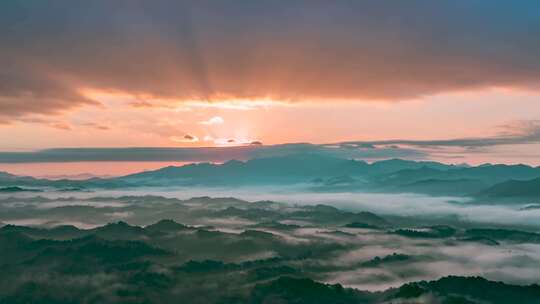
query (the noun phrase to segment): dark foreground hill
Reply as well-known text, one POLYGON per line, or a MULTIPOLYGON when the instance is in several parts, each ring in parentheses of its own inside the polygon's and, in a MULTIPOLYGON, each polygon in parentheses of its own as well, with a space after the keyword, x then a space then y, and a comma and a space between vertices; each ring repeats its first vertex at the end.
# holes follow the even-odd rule
MULTIPOLYGON (((304 266, 312 264, 315 258, 327 259, 346 247, 314 242, 308 246, 288 242, 271 233, 257 230, 248 230, 238 234, 233 234, 182 225, 170 220, 165 220, 145 227, 132 226, 122 222, 86 230, 81 230, 71 226, 43 229, 9 225, 0 229, 0 304, 35 303, 280 303, 319 304, 326 303, 488 303, 501 304, 512 303, 537 304, 540 297, 540 285, 520 286, 490 281, 480 277, 446 277, 433 281, 414 282, 381 292, 371 292, 348 288, 338 284, 327 284, 316 281, 318 265, 304 266), (273 247, 279 252, 278 256, 234 262, 223 262, 231 259, 230 255, 250 254, 273 247)), ((406 255, 395 254, 358 267, 389 267, 415 258, 406 255)))

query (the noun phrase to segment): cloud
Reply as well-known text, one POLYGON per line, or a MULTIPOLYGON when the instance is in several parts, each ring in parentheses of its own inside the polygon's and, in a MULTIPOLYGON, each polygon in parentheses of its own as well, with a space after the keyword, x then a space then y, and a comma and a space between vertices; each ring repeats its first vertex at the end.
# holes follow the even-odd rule
POLYGON ((53 123, 48 126, 50 126, 57 129, 64 130, 71 130, 71 126, 69 124, 60 122, 56 122, 58 123, 53 123))
POLYGON ((23 123, 36 124, 42 125, 53 128, 61 130, 65 130, 68 131, 72 129, 71 125, 68 123, 60 121, 56 121, 41 117, 21 117, 18 121, 23 123))
POLYGON ((175 142, 188 143, 198 142, 199 141, 198 137, 192 135, 186 134, 183 137, 171 136, 170 139, 171 140, 175 142))
POLYGON ((205 125, 215 125, 222 124, 224 123, 224 119, 222 117, 218 116, 215 116, 205 121, 200 122, 200 124, 205 125))
POLYGON ((416 147, 451 147, 474 148, 490 147, 506 145, 527 144, 540 143, 540 120, 522 120, 499 126, 499 128, 504 130, 499 135, 488 137, 468 138, 446 139, 422 140, 414 140, 402 139, 390 140, 368 141, 352 141, 339 143, 340 146, 352 148, 357 148, 378 145, 404 145, 416 147))
MULTIPOLYGON (((411 159, 424 159, 428 156, 423 152, 410 149, 383 148, 366 150, 362 149, 350 149, 328 148, 323 145, 303 144, 263 145, 249 144, 253 141, 239 142, 241 141, 228 142, 229 139, 218 139, 213 140, 219 147, 153 148, 74 148, 51 149, 29 152, 0 152, 0 163, 64 162, 95 161, 190 161, 202 162, 204 161, 221 162, 233 159, 245 160, 257 157, 272 157, 300 153, 315 153, 338 157, 364 159, 406 158, 411 159)), ((168 137, 173 141, 186 143, 193 142, 200 140, 195 136, 187 134, 181 137, 172 135, 168 137)))
MULTIPOLYGON (((191 100, 209 104, 222 100, 239 100, 320 101, 347 100, 351 101, 380 100, 396 101, 440 93, 496 87, 507 87, 531 90, 538 90, 540 83, 540 40, 530 38, 539 33, 538 13, 540 5, 537 1, 524 1, 517 4, 502 0, 450 1, 428 3, 418 0, 396 3, 392 1, 243 1, 220 3, 205 1, 112 1, 100 0, 82 3, 63 0, 50 4, 15 0, 1 2, 0 7, 0 35, 2 39, 2 55, 0 59, 0 121, 7 123, 27 114, 56 114, 81 105, 96 104, 95 100, 81 94, 81 89, 88 88, 183 101, 191 100)), ((134 107, 151 106, 150 102, 138 102, 134 107)))
POLYGON ((79 94, 73 86, 68 81, 50 76, 43 75, 40 69, 28 67, 29 63, 23 63, 17 64, 17 61, 10 62, 11 58, 5 58, 2 56, 0 63, 3 67, 0 71, 0 123, 8 123, 19 120, 31 114, 59 114, 80 105, 99 105, 99 102, 87 98, 79 94))
POLYGON ((502 136, 510 137, 514 136, 519 138, 519 137, 532 140, 540 140, 540 120, 519 120, 504 124, 499 126, 499 129, 502 129, 502 136))
POLYGON ((157 106, 149 102, 145 101, 137 101, 135 102, 131 102, 130 105, 131 106, 135 108, 152 108, 157 106))
POLYGON ((110 128, 108 126, 96 123, 91 122, 81 123, 82 126, 87 127, 93 128, 99 130, 110 130, 110 128))
MULTIPOLYGON (((262 143, 254 139, 242 138, 215 138, 213 141, 216 146, 260 146, 263 144, 262 143)), ((275 145, 276 150, 280 150, 280 145, 275 145)), ((317 149, 317 145, 313 145, 313 149, 317 149)), ((252 151, 256 153, 256 150, 252 151)), ((262 153, 266 153, 266 151, 262 153)))
MULTIPOLYGON (((484 152, 488 149, 493 149, 499 146, 540 143, 540 121, 518 121, 498 126, 502 130, 498 135, 490 137, 448 139, 416 140, 403 139, 370 141, 354 141, 325 144, 317 144, 301 143, 274 145, 263 145, 260 141, 251 139, 215 138, 207 134, 201 141, 213 143, 219 147, 161 148, 89 148, 53 149, 31 152, 0 152, 0 163, 55 162, 94 161, 201 161, 220 162, 232 159, 245 160, 258 157, 272 157, 300 153, 314 153, 350 159, 378 160, 396 158, 419 160, 426 160, 438 155, 448 159, 459 158, 462 153, 484 152)), ((165 136, 172 141, 182 143, 194 143, 200 141, 198 137, 184 132, 176 127, 177 122, 164 121, 159 127, 146 129, 147 133, 165 136), (185 134, 180 137, 176 134, 185 134)), ((55 128, 69 130, 71 126, 63 123, 40 118, 26 118, 25 122, 42 124, 55 128)), ((107 126, 91 123, 85 123, 81 125, 107 131, 107 126)))

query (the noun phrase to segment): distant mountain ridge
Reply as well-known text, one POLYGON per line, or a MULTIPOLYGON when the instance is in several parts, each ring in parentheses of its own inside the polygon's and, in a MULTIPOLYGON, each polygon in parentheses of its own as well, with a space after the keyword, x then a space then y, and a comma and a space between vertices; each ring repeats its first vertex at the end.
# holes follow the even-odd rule
POLYGON ((0 187, 19 187, 24 190, 28 187, 49 187, 60 190, 73 191, 94 188, 110 188, 152 186, 249 186, 272 185, 304 185, 314 191, 354 191, 407 193, 418 193, 434 195, 495 197, 496 195, 509 197, 516 196, 539 196, 535 180, 540 178, 540 167, 521 165, 486 164, 474 167, 457 165, 451 165, 430 161, 415 161, 399 159, 384 160, 371 163, 360 160, 348 159, 314 153, 296 153, 283 156, 256 158, 245 161, 231 160, 221 164, 207 163, 196 163, 180 166, 171 166, 151 171, 147 171, 114 178, 94 178, 83 180, 72 180, 68 179, 52 180, 17 176, 6 173, 0 173, 0 187), (509 190, 518 186, 521 190, 509 190), (504 195, 501 188, 508 192, 504 195))
POLYGON ((315 154, 307 154, 303 153, 277 157, 257 158, 243 162, 234 160, 221 164, 202 163, 176 167, 172 166, 152 171, 138 173, 118 178, 117 180, 127 184, 156 186, 195 185, 205 186, 295 184, 313 184, 313 190, 330 191, 410 192, 437 195, 465 196, 477 194, 497 184, 511 180, 525 180, 540 178, 540 168, 523 165, 496 165, 486 164, 475 167, 449 165, 436 162, 393 159, 369 163, 364 161, 339 158, 315 154))
POLYGON ((422 162, 394 159, 381 161, 370 164, 364 161, 339 158, 314 154, 294 154, 286 156, 259 158, 255 158, 245 162, 234 160, 221 164, 202 163, 186 165, 178 167, 172 166, 152 171, 143 172, 125 176, 118 179, 127 182, 150 182, 158 180, 162 182, 167 180, 179 183, 212 184, 245 183, 253 184, 260 183, 306 183, 315 178, 332 178, 348 176, 374 176, 387 174, 401 170, 427 167, 440 170, 446 170, 458 168, 454 166, 433 162, 422 162))
POLYGON ((536 178, 531 180, 511 180, 494 185, 485 190, 480 193, 482 196, 489 197, 503 198, 520 197, 540 197, 540 178, 536 178))

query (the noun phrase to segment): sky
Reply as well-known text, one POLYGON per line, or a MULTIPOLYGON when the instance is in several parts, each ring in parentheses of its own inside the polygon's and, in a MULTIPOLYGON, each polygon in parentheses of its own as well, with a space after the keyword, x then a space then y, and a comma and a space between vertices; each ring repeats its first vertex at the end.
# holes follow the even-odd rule
MULTIPOLYGON (((59 148, 200 147, 270 146, 291 143, 311 143, 315 148, 333 146, 350 151, 353 142, 361 158, 376 159, 388 156, 476 164, 488 162, 540 164, 540 70, 540 17, 539 1, 465 0, 420 1, 321 1, 317 0, 263 1, 152 1, 132 0, 75 2, 66 0, 36 1, 7 0, 0 3, 0 165, 16 171, 32 171, 40 157, 2 157, 3 153, 25 153, 59 148)), ((101 156, 89 161, 133 161, 101 156)), ((85 171, 87 166, 72 166, 71 172, 85 171)), ((200 160, 221 161, 224 156, 200 160)), ((156 162, 159 154, 143 161, 156 162)), ((62 169, 44 169, 43 174, 62 169)), ((176 162, 194 160, 177 157, 176 162)))

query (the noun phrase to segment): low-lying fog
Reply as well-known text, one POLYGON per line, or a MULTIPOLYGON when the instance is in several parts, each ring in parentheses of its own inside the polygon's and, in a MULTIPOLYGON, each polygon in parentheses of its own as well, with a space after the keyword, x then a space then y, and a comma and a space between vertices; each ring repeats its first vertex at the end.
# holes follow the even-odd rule
MULTIPOLYGON (((382 215, 420 217, 425 219, 452 218, 462 221, 489 224, 527 226, 540 228, 540 208, 532 208, 524 209, 525 205, 521 204, 509 204, 505 205, 497 204, 490 205, 484 204, 475 204, 469 199, 461 197, 439 197, 415 194, 370 193, 348 192, 312 192, 298 186, 280 187, 243 187, 233 188, 211 187, 138 188, 122 190, 101 190, 97 192, 52 192, 8 194, 1 194, 0 198, 13 196, 22 197, 42 196, 51 198, 68 197, 73 197, 74 201, 49 203, 40 207, 44 208, 60 204, 69 205, 88 205, 87 202, 77 204, 76 198, 88 198, 96 196, 107 197, 154 195, 170 198, 186 199, 205 196, 214 197, 232 197, 249 201, 255 201, 268 200, 299 205, 310 205, 323 204, 349 211, 370 211, 382 215)), ((531 202, 528 206, 537 202, 531 202)))
MULTIPOLYGON (((249 201, 271 200, 284 203, 289 206, 325 204, 349 211, 371 211, 380 215, 409 217, 409 223, 416 223, 416 219, 430 220, 435 224, 451 219, 486 225, 506 225, 520 227, 525 226, 540 228, 540 209, 519 210, 523 206, 509 205, 475 205, 469 199, 449 197, 435 197, 413 194, 337 193, 325 193, 302 191, 298 187, 220 188, 192 188, 155 188, 89 192, 49 192, 5 194, 0 195, 0 222, 7 224, 28 225, 49 225, 70 224, 86 229, 121 220, 140 225, 147 225, 167 216, 189 225, 212 225, 217 230, 230 233, 239 233, 257 223, 257 218, 247 219, 235 216, 212 216, 211 212, 201 213, 200 217, 182 216, 182 210, 205 209, 195 201, 173 203, 160 212, 160 206, 164 206, 168 201, 154 198, 115 199, 123 196, 138 196, 151 195, 184 200, 194 197, 232 197, 249 201)), ((314 263, 327 270, 322 271, 320 280, 368 290, 381 290, 411 281, 436 279, 448 275, 479 275, 490 279, 519 284, 540 283, 540 245, 531 243, 502 243, 498 246, 479 243, 440 239, 416 239, 403 237, 387 231, 364 229, 348 230, 342 226, 327 228, 307 223, 282 221, 282 224, 295 224, 303 227, 286 230, 262 228, 288 242, 303 246, 317 240, 335 243, 348 244, 349 248, 331 259, 311 260, 304 263, 314 263), (373 267, 360 267, 356 266, 374 258, 387 256, 394 253, 409 255, 410 259, 404 262, 394 262, 373 267)), ((223 209, 231 205, 225 200, 215 201, 211 207, 223 209)))

